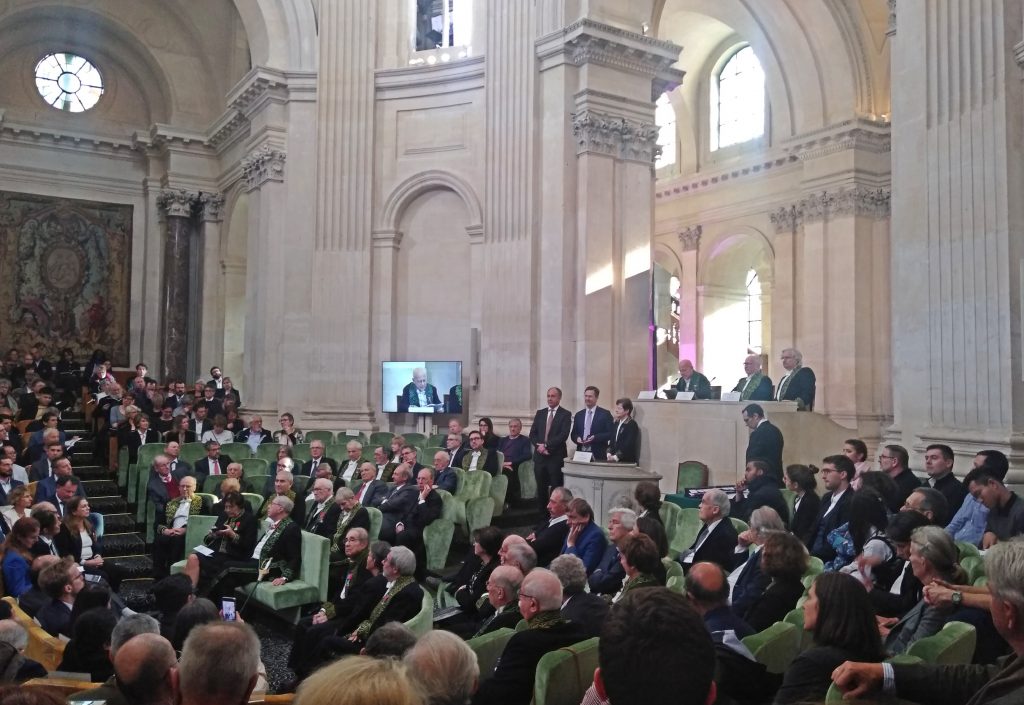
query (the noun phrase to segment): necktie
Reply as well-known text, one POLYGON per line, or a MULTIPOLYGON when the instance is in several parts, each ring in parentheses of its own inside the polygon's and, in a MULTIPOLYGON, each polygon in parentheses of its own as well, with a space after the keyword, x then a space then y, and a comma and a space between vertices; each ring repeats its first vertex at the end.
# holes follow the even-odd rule
POLYGON ((548 416, 545 428, 545 434, 544 438, 546 444, 552 426, 554 414, 554 409, 549 408, 548 416))
POLYGON ((694 551, 697 549, 708 535, 708 530, 707 525, 703 525, 692 547, 694 551))
POLYGON ((781 401, 788 387, 789 383, 792 373, 787 373, 787 374, 780 383, 777 394, 776 399, 777 400, 781 401))
POLYGON ((592 408, 587 410, 583 435, 584 439, 590 438, 591 434, 592 419, 593 413, 592 408))
POLYGON ((212 462, 212 467, 211 474, 216 475, 221 474, 218 460, 214 459, 212 462))
POLYGON ((357 498, 357 503, 362 504, 367 490, 369 486, 369 483, 365 483, 360 489, 357 498))
POLYGON ((313 459, 312 464, 311 472, 311 476, 316 474, 317 468, 319 463, 319 459, 313 459))

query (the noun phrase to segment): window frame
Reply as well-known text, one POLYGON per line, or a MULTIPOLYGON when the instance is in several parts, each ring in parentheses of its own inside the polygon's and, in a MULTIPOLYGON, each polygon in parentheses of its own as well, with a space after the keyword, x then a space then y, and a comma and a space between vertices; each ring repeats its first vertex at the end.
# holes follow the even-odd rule
POLYGON ((759 54, 750 42, 733 37, 725 41, 710 55, 717 58, 709 65, 701 91, 700 109, 701 121, 704 127, 701 131, 701 150, 705 164, 712 165, 760 151, 771 146, 771 103, 769 93, 768 74, 759 54), (716 120, 712 121, 712 95, 717 89, 717 82, 722 71, 726 66, 739 52, 748 47, 752 48, 765 75, 764 90, 764 124, 762 134, 748 140, 712 150, 712 130, 718 130, 717 110, 715 114, 716 120))

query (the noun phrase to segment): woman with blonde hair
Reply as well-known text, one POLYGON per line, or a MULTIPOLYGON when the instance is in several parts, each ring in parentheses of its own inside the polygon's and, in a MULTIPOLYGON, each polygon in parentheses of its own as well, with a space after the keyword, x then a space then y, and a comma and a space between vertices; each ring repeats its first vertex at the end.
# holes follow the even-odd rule
POLYGON ((408 676, 406 666, 398 660, 387 658, 380 660, 364 656, 352 656, 335 662, 318 670, 301 684, 295 696, 294 705, 424 705, 424 698, 408 676))
POLYGON ((5 535, 9 534, 14 525, 19 519, 30 516, 30 509, 33 503, 33 498, 27 486, 19 485, 11 490, 7 496, 7 503, 0 507, 0 523, 5 535))

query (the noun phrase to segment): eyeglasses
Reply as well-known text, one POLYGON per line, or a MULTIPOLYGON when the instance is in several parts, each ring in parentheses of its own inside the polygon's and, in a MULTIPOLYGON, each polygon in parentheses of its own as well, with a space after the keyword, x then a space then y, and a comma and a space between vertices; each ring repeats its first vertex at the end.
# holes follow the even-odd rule
POLYGON ((525 598, 531 600, 536 600, 536 598, 535 597, 522 592, 521 593, 520 591, 519 596, 520 599, 525 598))

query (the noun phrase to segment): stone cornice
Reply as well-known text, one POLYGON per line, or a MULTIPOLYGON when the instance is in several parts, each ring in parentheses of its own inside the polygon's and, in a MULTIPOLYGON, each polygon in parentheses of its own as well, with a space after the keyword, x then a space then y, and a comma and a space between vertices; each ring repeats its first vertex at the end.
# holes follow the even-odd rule
POLYGON ((891 210, 891 190, 884 188, 872 188, 864 186, 855 186, 834 191, 825 190, 808 194, 799 203, 777 209, 770 214, 770 219, 777 232, 791 232, 807 223, 825 221, 840 217, 854 216, 871 218, 875 220, 889 218, 891 210))
POLYGON ((811 159, 846 150, 853 149, 879 154, 891 152, 891 134, 890 125, 887 121, 858 118, 831 125, 825 128, 796 137, 783 145, 783 151, 796 155, 803 160, 811 159))
POLYGON ((689 226, 680 231, 678 235, 680 245, 683 251, 694 251, 698 249, 703 230, 702 225, 689 226))
POLYGON ((269 102, 283 104, 288 101, 288 77, 286 73, 278 70, 264 67, 254 67, 232 88, 227 97, 227 103, 229 107, 239 112, 247 118, 260 110, 269 102))
POLYGON ((656 199, 671 199, 696 192, 710 189, 733 180, 753 176, 763 175, 768 171, 796 163, 800 160, 794 155, 768 156, 768 158, 758 162, 716 171, 703 172, 696 174, 675 178, 661 182, 657 185, 655 195, 656 199))
POLYGON ((588 153, 603 154, 625 160, 652 163, 660 153, 660 148, 657 144, 658 128, 654 123, 633 120, 610 114, 584 109, 571 115, 574 136, 577 140, 577 155, 588 153))
POLYGON ((213 123, 207 132, 207 143, 219 152, 227 148, 237 140, 245 135, 249 125, 249 121, 242 112, 234 108, 229 108, 218 120, 213 123))
POLYGON ((483 87, 485 74, 486 62, 484 56, 477 56, 433 65, 422 65, 376 70, 374 75, 375 89, 379 98, 384 99, 405 98, 461 91, 483 87))
POLYGON ((166 217, 191 217, 200 195, 199 193, 182 189, 176 190, 163 190, 157 195, 156 203, 166 217))
POLYGON ((0 140, 39 146, 49 149, 64 149, 71 151, 137 160, 141 157, 139 147, 133 140, 78 132, 44 125, 20 123, 6 119, 4 115, 4 110, 0 109, 0 140))
POLYGON ((260 187, 268 181, 284 182, 284 167, 286 159, 286 153, 282 150, 266 144, 253 151, 241 161, 243 175, 247 183, 247 190, 251 191, 260 187))

